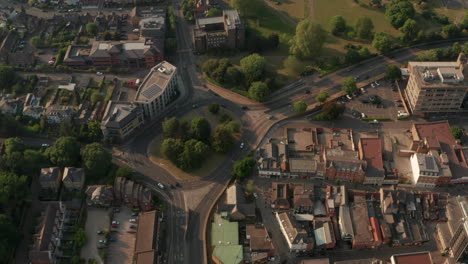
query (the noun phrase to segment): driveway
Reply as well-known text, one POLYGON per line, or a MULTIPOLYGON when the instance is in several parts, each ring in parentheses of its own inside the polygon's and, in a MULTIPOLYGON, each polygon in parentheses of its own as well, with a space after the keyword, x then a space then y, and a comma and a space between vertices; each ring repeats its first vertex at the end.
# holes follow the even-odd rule
POLYGON ((109 230, 110 219, 108 210, 99 208, 88 208, 86 226, 85 224, 85 229, 87 237, 87 241, 85 245, 81 250, 80 256, 86 260, 91 259, 96 259, 99 264, 103 263, 99 255, 99 252, 97 248, 98 240, 104 239, 104 235, 98 235, 97 232, 99 230, 109 230))

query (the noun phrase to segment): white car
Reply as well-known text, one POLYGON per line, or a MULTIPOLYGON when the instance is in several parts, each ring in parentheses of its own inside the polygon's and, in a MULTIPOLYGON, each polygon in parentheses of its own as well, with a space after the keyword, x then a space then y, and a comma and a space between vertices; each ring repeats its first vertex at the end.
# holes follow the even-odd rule
POLYGON ((373 83, 371 83, 371 87, 374 88, 378 87, 373 83))
POLYGON ((348 94, 346 96, 347 99, 351 100, 352 98, 352 96, 348 94))
POLYGON ((361 93, 366 93, 366 90, 362 87, 359 89, 363 92, 361 93))
POLYGON ((243 149, 244 148, 244 144, 243 141, 240 145, 240 149, 243 149))
POLYGON ((112 224, 115 225, 119 225, 120 224, 119 221, 114 221, 116 220, 112 221, 112 224))
POLYGON ((42 147, 49 147, 50 145, 46 143, 41 144, 42 147))
POLYGON ((101 72, 96 72, 96 75, 101 76, 104 74, 101 72))
POLYGON ((160 183, 157 183, 157 185, 160 189, 164 190, 164 185, 160 183))
POLYGON ((134 218, 128 220, 130 221, 128 222, 132 223, 136 223, 136 219, 134 218))
POLYGON ((366 114, 362 113, 361 112, 361 116, 362 118, 366 118, 368 116, 366 114))

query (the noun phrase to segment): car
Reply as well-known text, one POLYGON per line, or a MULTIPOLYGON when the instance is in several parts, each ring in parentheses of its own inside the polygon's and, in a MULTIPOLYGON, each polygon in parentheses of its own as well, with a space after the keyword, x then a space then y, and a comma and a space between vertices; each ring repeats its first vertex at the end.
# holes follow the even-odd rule
POLYGON ((370 123, 373 124, 379 124, 379 121, 375 119, 370 123))
POLYGON ((170 187, 171 189, 175 189, 175 186, 171 184, 170 187))
POLYGON ((240 149, 243 149, 244 148, 244 144, 243 141, 240 145, 240 149))
POLYGON ((161 183, 157 183, 157 185, 160 189, 164 190, 164 185, 161 183))
POLYGON ((102 244, 106 244, 107 243, 107 239, 103 239, 105 240, 99 240, 99 243, 102 244))
POLYGON ((363 99, 360 101, 364 104, 369 104, 369 101, 364 99, 363 99))
POLYGON ((246 106, 242 106, 241 109, 243 110, 247 110, 250 109, 246 106))
POLYGON ((56 57, 52 57, 51 56, 50 61, 54 61, 55 62, 56 61, 56 57))
POLYGON ((177 182, 176 185, 176 187, 181 187, 180 183, 177 182))
POLYGON ((371 83, 371 87, 374 88, 376 88, 376 85, 373 83, 371 83))
POLYGON ((42 147, 49 147, 50 145, 46 143, 41 144, 42 147))
POLYGON ((254 199, 258 199, 258 197, 257 193, 253 193, 253 196, 256 198, 254 199))
POLYGON ((365 88, 361 87, 360 89, 362 93, 366 93, 366 92, 365 88))
POLYGON ((398 107, 402 107, 404 106, 400 103, 397 103, 396 106, 398 107))
POLYGON ((139 29, 133 29, 132 32, 134 33, 138 33, 139 31, 139 29))
POLYGON ((101 72, 96 72, 96 75, 101 76, 104 74, 101 72))
POLYGON ((378 81, 376 81, 374 82, 376 86, 379 86, 380 85, 378 81))
POLYGON ((115 242, 118 240, 115 238, 111 238, 110 237, 109 242, 115 242))
POLYGON ((113 208, 113 212, 115 213, 119 213, 120 212, 120 208, 113 208))
POLYGON ((122 11, 124 9, 122 8, 118 8, 118 11, 122 11))
POLYGON ((397 99, 397 100, 394 101, 400 103, 403 101, 401 99, 397 99))
POLYGON ((55 61, 49 61, 48 64, 50 65, 54 65, 55 63, 55 61))
POLYGON ((130 225, 129 228, 134 229, 136 229, 136 226, 134 225, 130 225))
POLYGON ((133 218, 134 217, 139 215, 139 213, 137 212, 133 212, 135 213, 132 213, 133 218))
POLYGON ((347 99, 352 100, 352 96, 348 94, 346 96, 347 99))
POLYGON ((119 221, 113 220, 112 222, 113 226, 115 223, 115 225, 119 225, 121 223, 119 221))
POLYGON ((365 113, 361 113, 361 118, 367 118, 367 115, 365 113))
POLYGON ((20 47, 18 48, 22 49, 26 46, 22 44, 18 46, 20 47))
POLYGON ((266 117, 270 120, 273 120, 275 118, 273 116, 269 115, 266 117))
POLYGON ((192 107, 193 108, 197 108, 199 106, 197 104, 193 104, 192 107))
POLYGON ((58 50, 59 49, 55 48, 51 51, 56 52, 58 52, 58 50))
POLYGON ((310 94, 312 92, 310 90, 306 90, 305 92, 306 94, 310 94))
POLYGON ((128 222, 132 223, 136 223, 136 219, 134 218, 132 218, 128 220, 130 221, 128 222))
POLYGON ((360 115, 360 113, 356 111, 352 111, 352 115, 355 117, 359 117, 360 115))
POLYGON ((103 234, 104 232, 102 230, 98 230, 97 233, 99 235, 103 234))

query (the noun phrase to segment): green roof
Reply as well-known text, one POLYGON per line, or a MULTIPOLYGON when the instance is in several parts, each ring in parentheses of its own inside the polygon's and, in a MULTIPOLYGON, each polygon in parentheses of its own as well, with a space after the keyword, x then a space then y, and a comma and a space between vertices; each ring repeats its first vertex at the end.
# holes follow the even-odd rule
POLYGON ((211 242, 212 246, 231 246, 239 244, 238 223, 236 222, 230 222, 222 217, 218 214, 214 214, 214 220, 212 224, 211 233, 211 242))
POLYGON ((215 256, 221 263, 226 264, 238 264, 242 262, 243 260, 243 250, 241 245, 232 245, 228 246, 216 246, 213 252, 213 256, 215 256))

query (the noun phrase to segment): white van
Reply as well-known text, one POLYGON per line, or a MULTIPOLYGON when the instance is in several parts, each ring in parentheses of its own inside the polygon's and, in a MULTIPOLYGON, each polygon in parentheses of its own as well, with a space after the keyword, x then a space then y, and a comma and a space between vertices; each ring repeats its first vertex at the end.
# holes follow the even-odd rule
POLYGON ((397 116, 398 117, 407 117, 410 115, 408 113, 404 112, 399 112, 397 116))

